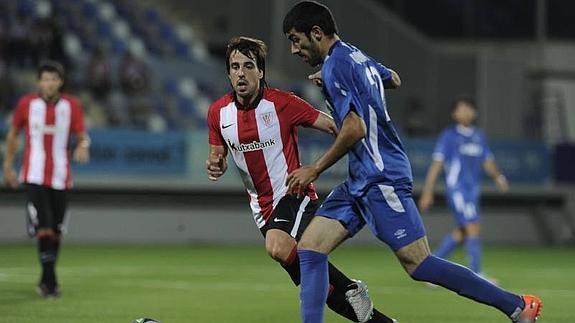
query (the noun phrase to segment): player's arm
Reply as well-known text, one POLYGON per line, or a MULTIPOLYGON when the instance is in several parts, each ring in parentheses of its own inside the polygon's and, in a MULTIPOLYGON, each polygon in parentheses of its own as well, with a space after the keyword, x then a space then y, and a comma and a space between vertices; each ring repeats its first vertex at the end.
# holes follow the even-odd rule
POLYGON ((9 129, 6 138, 3 166, 4 180, 7 186, 13 188, 17 188, 18 186, 17 174, 13 167, 16 153, 18 145, 18 137, 19 129, 12 125, 9 129))
POLYGON ((421 212, 425 212, 433 205, 434 201, 434 186, 443 166, 443 160, 434 159, 431 164, 428 170, 422 191, 419 201, 419 207, 421 212))
POLYGON ((509 187, 506 177, 500 172, 496 164, 493 159, 486 159, 483 163, 483 168, 486 173, 491 177, 496 184, 499 190, 503 192, 504 192, 508 191, 509 187))
POLYGON ((89 149, 91 144, 91 140, 87 132, 84 131, 76 134, 77 143, 73 153, 73 157, 75 162, 82 163, 87 163, 90 158, 90 153, 89 149))
POLYGON ((301 194, 303 189, 310 183, 316 179, 321 173, 330 167, 340 159, 359 141, 366 136, 366 126, 362 119, 352 110, 347 115, 344 119, 341 128, 338 133, 334 142, 322 157, 321 157, 313 164, 308 166, 304 166, 296 170, 289 175, 286 182, 289 192, 301 194))
POLYGON ((320 112, 316 120, 312 125, 311 127, 315 129, 317 129, 335 136, 338 132, 338 130, 332 117, 325 113, 321 111, 320 112))
POLYGON ((387 68, 391 75, 391 77, 383 82, 385 90, 386 89, 395 89, 400 87, 401 85, 401 81, 400 77, 398 73, 391 69, 387 68))
POLYGON ((225 173, 227 169, 227 163, 226 159, 227 155, 227 147, 218 145, 209 144, 209 153, 208 158, 206 161, 206 169, 209 180, 216 181, 225 173))

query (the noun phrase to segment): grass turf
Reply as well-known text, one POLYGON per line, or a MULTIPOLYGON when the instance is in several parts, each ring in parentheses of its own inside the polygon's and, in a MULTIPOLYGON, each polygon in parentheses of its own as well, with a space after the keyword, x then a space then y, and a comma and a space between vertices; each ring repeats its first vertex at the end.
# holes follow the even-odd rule
MULTIPOLYGON (((269 323, 299 322, 298 289, 293 286, 286 273, 266 255, 262 247, 251 247, 93 246, 64 246, 58 267, 63 296, 56 300, 44 300, 35 294, 34 290, 39 274, 35 247, 30 245, 0 245, 0 322, 37 322, 48 323, 109 322, 128 323, 139 317, 151 317, 166 323, 192 322, 269 323)), ((429 288, 420 283, 412 281, 402 270, 392 254, 384 247, 343 247, 330 256, 336 265, 350 276, 365 280, 370 285, 370 294, 377 308, 405 323, 417 322, 436 323, 509 322, 499 311, 462 298, 440 288, 429 288)), ((575 248, 485 248, 484 265, 488 274, 498 279, 504 287, 518 293, 535 293, 544 299, 544 308, 541 322, 575 322, 575 312, 569 309, 575 302, 575 248)), ((327 309, 326 322, 347 322, 327 309)), ((454 260, 463 261, 462 253, 457 253, 454 260)))

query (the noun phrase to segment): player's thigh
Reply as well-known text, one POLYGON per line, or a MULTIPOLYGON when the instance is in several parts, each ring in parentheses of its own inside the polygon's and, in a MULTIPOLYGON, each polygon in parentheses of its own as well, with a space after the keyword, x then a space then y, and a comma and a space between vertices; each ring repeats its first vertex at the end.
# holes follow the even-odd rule
POLYGON ((367 225, 375 236, 396 251, 425 236, 425 230, 419 213, 415 203, 411 195, 411 188, 407 186, 399 188, 395 188, 391 186, 379 184, 380 185, 373 185, 363 197, 359 206, 363 217, 367 225))
POLYGON ((56 227, 54 216, 50 191, 49 189, 40 185, 32 184, 26 184, 27 200, 27 205, 26 209, 29 220, 35 227, 37 229, 52 229, 56 227))
POLYGON ((350 195, 344 182, 335 188, 326 199, 317 211, 315 216, 305 231, 299 243, 299 248, 309 250, 313 250, 324 253, 329 253, 343 241, 347 238, 356 234, 365 224, 359 213, 356 204, 355 198, 350 195))
POLYGON ((342 223, 336 220, 319 215, 314 218, 304 232, 301 239, 298 243, 298 249, 307 250, 311 250, 325 254, 329 254, 333 250, 350 235, 342 223))
POLYGON ((276 229, 286 233, 295 239, 298 240, 301 236, 305 228, 310 222, 313 217, 318 206, 317 200, 311 200, 308 196, 300 197, 293 195, 285 195, 278 203, 274 209, 270 217, 264 226, 260 230, 266 238, 269 230, 276 229))

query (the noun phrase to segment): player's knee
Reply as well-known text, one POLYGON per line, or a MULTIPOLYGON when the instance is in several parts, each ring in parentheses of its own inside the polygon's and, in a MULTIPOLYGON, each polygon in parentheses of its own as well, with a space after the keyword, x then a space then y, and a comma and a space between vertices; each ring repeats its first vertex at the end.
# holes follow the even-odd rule
POLYGON ((38 228, 36 232, 36 237, 39 239, 52 239, 54 240, 59 238, 59 237, 55 230, 54 230, 50 228, 38 228))
POLYGON ((290 251, 289 249, 282 245, 277 243, 272 243, 270 244, 266 244, 266 250, 269 256, 276 261, 282 263, 284 263, 287 259, 289 257, 290 251))
POLYGON ((301 250, 307 250, 320 251, 320 245, 315 240, 311 239, 304 239, 304 237, 302 237, 302 238, 298 243, 298 249, 301 250))
POLYGON ((455 229, 452 233, 452 237, 456 243, 460 244, 463 242, 465 234, 465 232, 463 228, 457 228, 459 229, 455 229))

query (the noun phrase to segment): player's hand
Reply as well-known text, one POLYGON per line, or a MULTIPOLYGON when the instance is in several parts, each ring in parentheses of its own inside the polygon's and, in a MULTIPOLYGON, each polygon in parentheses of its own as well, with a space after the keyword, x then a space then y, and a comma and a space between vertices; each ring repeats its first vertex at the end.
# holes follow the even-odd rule
POLYGON ((220 154, 216 155, 212 153, 206 161, 206 168, 209 180, 216 181, 219 177, 223 175, 227 169, 227 163, 225 158, 220 154))
POLYGON ((14 169, 10 167, 5 167, 4 170, 4 181, 7 186, 13 189, 19 188, 18 187, 18 182, 17 175, 14 169))
POLYGON ((434 199, 433 192, 423 191, 420 198, 418 203, 420 212, 424 213, 428 211, 434 203, 434 199))
POLYGON ((303 166, 289 174, 286 181, 286 185, 288 186, 288 194, 294 194, 298 196, 298 197, 304 195, 306 187, 318 177, 319 175, 315 167, 311 166, 303 166))
POLYGON ((312 81, 316 86, 321 87, 322 87, 323 82, 322 81, 321 74, 321 70, 313 74, 308 75, 308 79, 312 81))
POLYGON ((509 185, 507 180, 505 176, 501 174, 495 178, 495 181, 496 185, 501 192, 507 192, 509 189, 509 185))
POLYGON ((90 158, 89 148, 88 147, 79 145, 80 146, 77 146, 73 153, 73 157, 74 161, 83 164, 88 162, 90 158))

